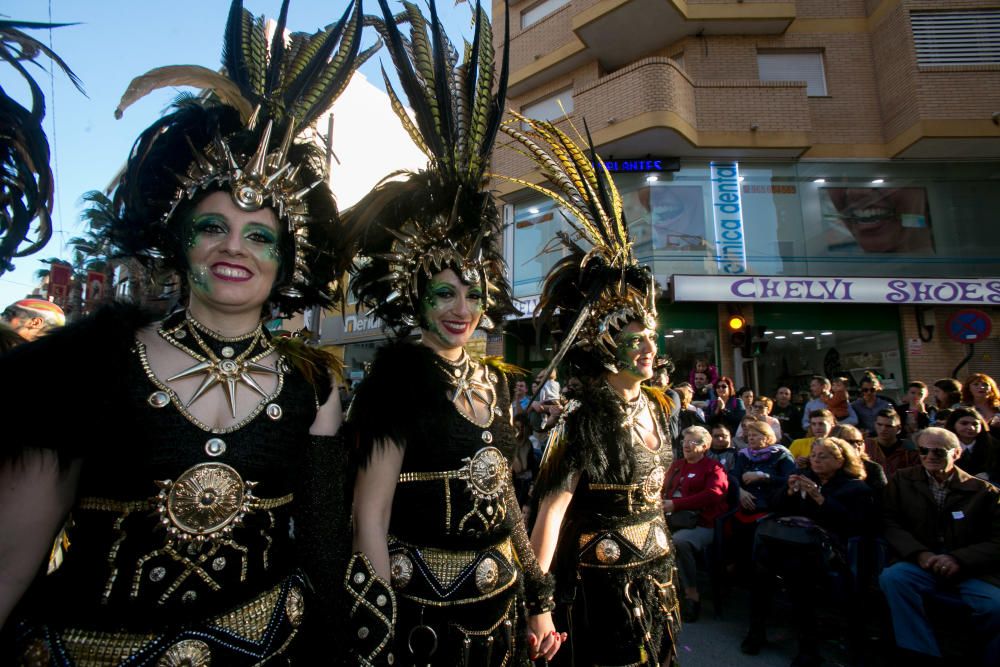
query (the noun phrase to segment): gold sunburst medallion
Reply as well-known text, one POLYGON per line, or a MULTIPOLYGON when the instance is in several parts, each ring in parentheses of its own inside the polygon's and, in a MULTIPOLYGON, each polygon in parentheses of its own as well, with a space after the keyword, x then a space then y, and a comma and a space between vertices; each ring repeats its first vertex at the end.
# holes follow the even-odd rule
POLYGON ((157 483, 162 487, 157 499, 157 509, 169 533, 180 541, 209 540, 230 533, 252 509, 255 498, 251 492, 256 482, 245 482, 234 468, 222 463, 210 462, 196 465, 182 473, 175 482, 170 480, 157 483))

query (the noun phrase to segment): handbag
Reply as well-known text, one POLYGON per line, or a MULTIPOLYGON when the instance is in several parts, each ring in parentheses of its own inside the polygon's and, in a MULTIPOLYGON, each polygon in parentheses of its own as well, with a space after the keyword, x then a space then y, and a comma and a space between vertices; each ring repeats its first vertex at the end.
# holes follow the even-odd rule
POLYGON ((667 516, 667 524, 671 533, 684 529, 693 529, 699 525, 700 517, 700 512, 693 510, 678 510, 671 513, 667 516))
POLYGON ((802 548, 811 546, 817 548, 823 558, 825 564, 830 565, 843 560, 835 540, 828 531, 811 519, 803 516, 785 516, 783 517, 770 517, 761 521, 757 528, 755 539, 755 553, 760 546, 789 546, 802 548))

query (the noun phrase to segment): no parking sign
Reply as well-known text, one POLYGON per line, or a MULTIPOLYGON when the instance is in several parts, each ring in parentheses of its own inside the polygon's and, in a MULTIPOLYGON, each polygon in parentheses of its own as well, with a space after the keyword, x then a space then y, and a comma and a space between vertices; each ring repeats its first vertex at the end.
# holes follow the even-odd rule
POLYGON ((949 317, 946 324, 947 335, 956 342, 970 344, 986 340, 990 335, 992 328, 991 316, 986 312, 975 309, 963 309, 949 317))

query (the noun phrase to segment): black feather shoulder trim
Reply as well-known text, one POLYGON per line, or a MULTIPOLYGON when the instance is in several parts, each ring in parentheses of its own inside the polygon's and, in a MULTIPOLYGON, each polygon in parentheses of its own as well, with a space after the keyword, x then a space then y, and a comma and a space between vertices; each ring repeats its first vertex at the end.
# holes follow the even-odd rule
POLYGON ((82 428, 114 418, 126 389, 126 369, 137 331, 155 321, 157 316, 130 304, 113 303, 103 307, 93 315, 29 343, 22 344, 0 357, 0 421, 10 429, 23 431, 24 437, 4 437, 0 450, 0 461, 18 460, 28 449, 56 451, 62 467, 102 445, 105 440, 106 428, 82 428))
POLYGON ((440 442, 448 432, 449 416, 453 413, 446 396, 448 385, 435 364, 433 351, 429 348, 406 339, 390 341, 378 350, 368 373, 357 389, 347 414, 348 442, 352 445, 358 464, 365 467, 376 449, 390 442, 402 449, 410 442, 440 442))
POLYGON ((576 473, 585 473, 590 479, 610 480, 630 480, 634 462, 630 434, 621 426, 624 415, 619 405, 621 401, 606 383, 600 382, 582 391, 577 405, 565 412, 546 454, 541 466, 535 488, 536 497, 540 499, 555 491, 566 489, 570 477, 576 473))

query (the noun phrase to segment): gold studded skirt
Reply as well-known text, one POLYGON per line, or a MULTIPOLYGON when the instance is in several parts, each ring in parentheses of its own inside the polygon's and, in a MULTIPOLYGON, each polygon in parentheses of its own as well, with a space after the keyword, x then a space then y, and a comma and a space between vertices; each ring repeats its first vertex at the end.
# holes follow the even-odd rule
POLYGON ((178 626, 161 633, 149 633, 54 627, 22 624, 17 628, 18 665, 25 667, 121 667, 135 665, 162 667, 206 667, 264 665, 272 659, 287 654, 294 643, 305 614, 305 581, 294 574, 278 585, 230 611, 199 622, 184 623, 185 619, 178 619, 178 626))
POLYGON ((391 583, 397 594, 427 606, 442 607, 476 602, 497 596, 515 585, 517 576, 511 540, 508 538, 493 546, 479 551, 452 550, 415 546, 390 537, 389 544, 391 583))

